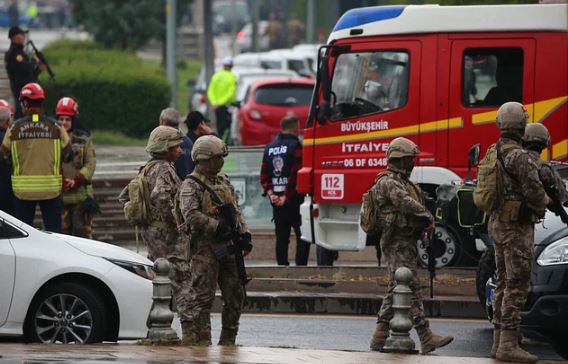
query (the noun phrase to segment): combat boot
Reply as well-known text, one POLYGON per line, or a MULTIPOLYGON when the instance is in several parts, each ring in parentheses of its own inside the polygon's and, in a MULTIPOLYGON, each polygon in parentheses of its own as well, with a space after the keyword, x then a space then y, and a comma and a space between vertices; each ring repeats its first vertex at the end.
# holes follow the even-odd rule
POLYGON ((421 343, 421 354, 426 354, 433 351, 438 348, 440 348, 447 345, 453 341, 453 336, 443 336, 437 335, 432 332, 429 327, 429 323, 427 320, 424 324, 416 327, 417 332, 421 343))
POLYGON ((235 346, 235 343, 238 330, 236 329, 222 329, 219 340, 218 345, 223 346, 235 346))
POLYGON ((496 354, 498 350, 500 341, 501 331, 499 328, 495 327, 494 330, 493 340, 493 344, 491 350, 490 357, 494 359, 495 357, 496 359, 496 354))
POLYGON ((193 323, 189 322, 183 322, 181 323, 182 333, 182 344, 185 345, 197 345, 199 341, 199 339, 197 331, 193 323))
POLYGON ((379 322, 377 325, 370 344, 370 349, 374 351, 379 351, 384 347, 385 342, 389 335, 389 324, 384 322, 379 322))
POLYGON ((211 333, 210 329, 208 330, 200 330, 198 333, 198 341, 199 339, 198 345, 203 346, 211 346, 212 344, 211 337, 211 333))
POLYGON ((498 349, 496 353, 496 358, 501 361, 512 362, 529 363, 533 363, 537 361, 538 357, 527 352, 519 347, 518 340, 518 332, 515 330, 501 330, 500 340, 498 349))

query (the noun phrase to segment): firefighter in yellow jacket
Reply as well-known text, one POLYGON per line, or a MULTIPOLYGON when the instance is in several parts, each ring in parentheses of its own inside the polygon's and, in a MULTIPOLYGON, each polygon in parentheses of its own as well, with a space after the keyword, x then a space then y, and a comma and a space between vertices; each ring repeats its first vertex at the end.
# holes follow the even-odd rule
POLYGON ((7 131, 3 141, 1 149, 3 157, 11 161, 12 165, 12 186, 15 197, 15 207, 16 217, 32 226, 36 207, 39 202, 43 218, 44 226, 47 231, 61 232, 61 198, 62 186, 61 163, 69 157, 71 150, 70 140, 66 130, 57 125, 56 121, 43 114, 44 91, 38 83, 29 83, 22 88, 19 99, 24 111, 24 116, 13 123, 7 131))
POLYGON ((81 128, 79 124, 79 105, 72 97, 63 97, 56 105, 56 115, 59 125, 65 129, 70 136, 73 155, 72 159, 62 165, 63 183, 63 189, 62 200, 63 204, 62 213, 62 232, 68 234, 90 239, 92 238, 92 215, 98 208, 93 198, 92 179, 95 170, 96 160, 94 148, 89 133, 81 128))

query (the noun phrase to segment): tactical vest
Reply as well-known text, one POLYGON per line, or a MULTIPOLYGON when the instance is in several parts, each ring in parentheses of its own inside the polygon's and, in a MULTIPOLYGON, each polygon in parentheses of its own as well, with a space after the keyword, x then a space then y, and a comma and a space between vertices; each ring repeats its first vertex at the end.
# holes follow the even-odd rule
MULTIPOLYGON (((387 201, 379 197, 379 217, 383 230, 395 228, 401 232, 408 233, 409 235, 413 235, 422 231, 425 227, 423 221, 401 213, 400 212, 396 205, 396 201, 387 201)), ((422 205, 424 205, 424 199, 418 187, 413 182, 401 178, 396 172, 388 171, 383 172, 387 178, 389 177, 401 183, 411 198, 422 205)))
POLYGON ((12 185, 15 196, 22 200, 45 200, 54 198, 60 195, 62 187, 61 167, 62 133, 66 136, 65 131, 58 127, 52 119, 36 114, 31 114, 16 121, 11 128, 10 133, 12 165, 12 185))
MULTIPOLYGON (((224 176, 216 176, 214 184, 203 175, 195 171, 192 174, 211 188, 223 203, 230 203, 237 207, 236 200, 233 192, 228 181, 224 176)), ((203 213, 212 218, 218 219, 217 204, 214 202, 210 192, 204 189, 204 191, 201 208, 203 213)))

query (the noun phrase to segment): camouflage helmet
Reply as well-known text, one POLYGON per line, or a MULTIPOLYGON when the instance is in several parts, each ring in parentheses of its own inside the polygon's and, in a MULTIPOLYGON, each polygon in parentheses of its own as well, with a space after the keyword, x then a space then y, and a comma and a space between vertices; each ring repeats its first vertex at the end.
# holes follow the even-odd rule
POLYGON ((541 143, 547 146, 550 145, 550 141, 551 141, 549 132, 547 128, 543 124, 537 123, 531 123, 526 126, 525 131, 523 138, 523 141, 528 143, 531 142, 536 142, 541 143))
POLYGON ((419 152, 418 146, 413 142, 403 137, 399 137, 392 140, 388 146, 387 155, 388 160, 395 158, 400 158, 409 156, 412 157, 416 156, 419 152))
POLYGON ((178 129, 172 127, 166 126, 158 126, 152 131, 148 140, 147 145, 145 149, 147 153, 153 154, 157 154, 168 151, 169 148, 180 145, 182 143, 182 139, 183 135, 178 129))
POLYGON ((228 155, 228 150, 226 144, 219 138, 213 135, 206 135, 198 138, 194 143, 191 156, 194 161, 205 160, 210 159, 216 156, 220 156, 225 157, 228 155))
POLYGON ((527 124, 529 116, 527 111, 525 107, 521 103, 515 102, 507 102, 500 107, 497 112, 497 118, 496 116, 497 125, 500 130, 506 130, 510 129, 517 130, 524 130, 527 124))

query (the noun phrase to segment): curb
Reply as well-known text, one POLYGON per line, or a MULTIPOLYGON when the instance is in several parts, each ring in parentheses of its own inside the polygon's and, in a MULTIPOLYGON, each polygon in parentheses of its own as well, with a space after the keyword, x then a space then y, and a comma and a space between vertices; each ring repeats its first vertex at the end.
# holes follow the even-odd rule
MULTIPOLYGON (((246 302, 242 313, 270 313, 301 314, 325 314, 348 315, 376 315, 382 303, 382 297, 374 295, 337 293, 333 294, 319 294, 284 292, 248 292, 246 302)), ((424 298, 424 309, 427 317, 452 318, 486 319, 486 315, 477 299, 473 297, 441 297, 432 299, 424 298)), ((213 308, 215 312, 220 312, 222 308, 221 294, 217 292, 213 308)))

